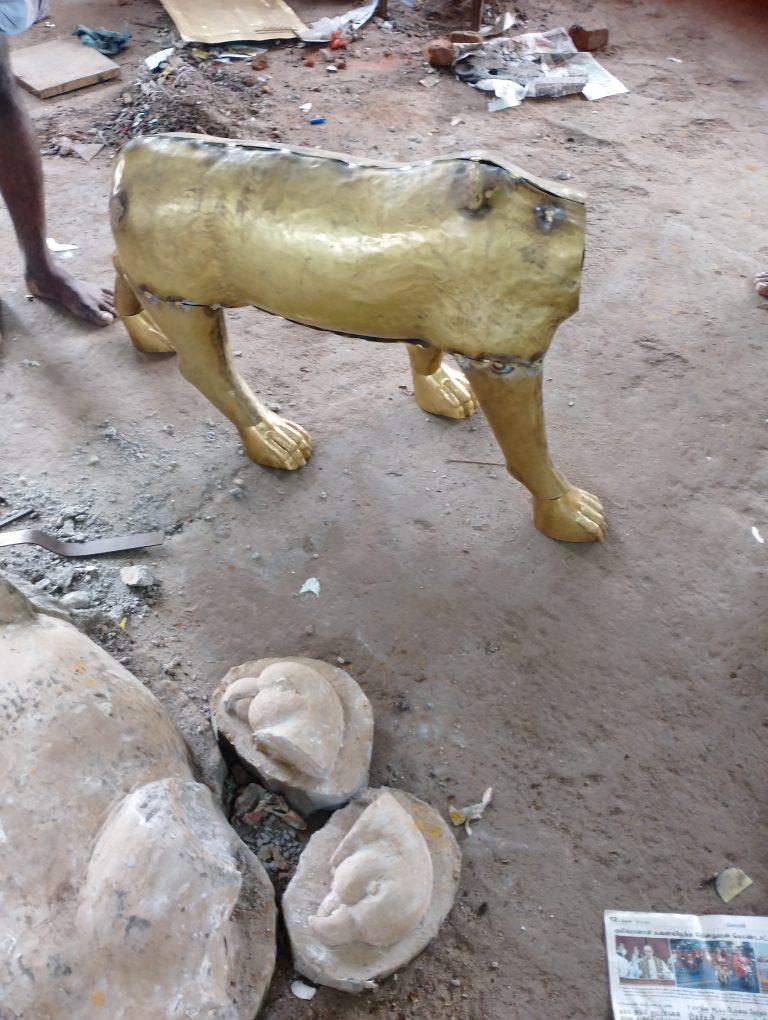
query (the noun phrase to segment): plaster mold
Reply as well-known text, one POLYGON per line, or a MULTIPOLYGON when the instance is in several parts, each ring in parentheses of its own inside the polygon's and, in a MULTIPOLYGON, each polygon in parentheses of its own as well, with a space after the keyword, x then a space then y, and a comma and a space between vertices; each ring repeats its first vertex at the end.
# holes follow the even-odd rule
POLYGON ((282 900, 282 907, 297 971, 311 981, 357 994, 407 964, 434 938, 454 902, 460 871, 460 855, 455 839, 438 813, 432 807, 403 791, 383 788, 365 790, 345 808, 334 813, 324 828, 313 834, 282 900))
POLYGON ((275 956, 275 909, 272 887, 261 864, 228 825, 207 787, 195 782, 183 740, 154 696, 114 659, 66 621, 38 613, 11 583, 0 578, 0 759, 5 794, 0 811, 0 896, 3 918, 4 967, 0 970, 0 1012, 7 1016, 123 1020, 251 1020, 258 1011, 272 975, 275 956))
POLYGON ((302 658, 266 659, 245 663, 230 670, 213 693, 210 711, 217 736, 269 790, 282 794, 297 811, 307 814, 320 809, 332 810, 347 802, 367 784, 373 736, 373 715, 370 703, 356 682, 345 671, 321 661, 302 658))

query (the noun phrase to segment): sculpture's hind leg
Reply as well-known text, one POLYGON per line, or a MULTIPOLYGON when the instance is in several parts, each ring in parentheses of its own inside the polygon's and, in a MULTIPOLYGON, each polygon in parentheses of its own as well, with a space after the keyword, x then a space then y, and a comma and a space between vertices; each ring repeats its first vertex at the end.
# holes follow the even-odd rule
POLYGON ((409 343, 408 350, 411 365, 414 395, 419 406, 428 413, 456 419, 464 419, 470 417, 478 407, 477 401, 466 378, 460 370, 442 365, 443 352, 433 347, 421 348, 409 343))
POLYGON ((237 372, 231 359, 222 309, 159 300, 148 306, 152 321, 178 353, 180 370, 183 376, 210 400, 238 429, 248 456, 260 465, 291 470, 304 466, 311 455, 310 438, 301 427, 280 417, 261 404, 237 372))
POLYGON ((167 338, 154 324, 148 311, 144 310, 140 300, 130 282, 118 266, 117 266, 115 285, 115 307, 134 345, 144 353, 172 353, 173 349, 167 338))

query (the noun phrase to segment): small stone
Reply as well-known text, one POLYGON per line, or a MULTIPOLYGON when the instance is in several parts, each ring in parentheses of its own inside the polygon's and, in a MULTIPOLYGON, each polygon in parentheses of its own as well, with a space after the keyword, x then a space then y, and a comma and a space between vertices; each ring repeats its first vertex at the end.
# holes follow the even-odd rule
POLYGON ((100 458, 96 455, 92 455, 88 460, 88 464, 92 466, 97 464, 100 462, 100 458))
POLYGON ((88 608, 91 604, 91 598, 86 592, 80 591, 75 591, 64 594, 61 598, 61 603, 68 608, 73 609, 83 609, 88 608))
POLYGON ((21 365, 24 369, 29 368, 40 367, 40 362, 26 358, 21 360, 21 365))
POLYGON ((109 426, 103 430, 102 434, 103 438, 107 439, 112 440, 117 438, 118 434, 117 428, 113 426, 109 426))
POLYGON ((121 568, 120 572, 120 576, 125 585, 129 587, 142 588, 148 588, 158 583, 152 570, 148 566, 142 565, 137 566, 130 566, 121 568))
POLYGON ((309 636, 311 636, 315 634, 315 630, 314 626, 310 625, 308 625, 305 629, 305 634, 309 636))
POLYGON ((72 537, 75 532, 75 522, 71 519, 65 519, 61 527, 61 534, 66 537, 72 537))
POLYGON ((267 69, 269 65, 269 61, 266 54, 258 54, 251 59, 251 67, 253 71, 263 71, 267 69))
POLYGON ((565 170, 561 170, 556 173, 555 177, 559 180, 567 180, 571 179, 572 175, 569 171, 565 170))
POLYGON ((452 45, 449 39, 445 38, 440 38, 432 40, 423 47, 422 51, 425 57, 433 67, 449 67, 453 65, 454 57, 454 53, 452 45))

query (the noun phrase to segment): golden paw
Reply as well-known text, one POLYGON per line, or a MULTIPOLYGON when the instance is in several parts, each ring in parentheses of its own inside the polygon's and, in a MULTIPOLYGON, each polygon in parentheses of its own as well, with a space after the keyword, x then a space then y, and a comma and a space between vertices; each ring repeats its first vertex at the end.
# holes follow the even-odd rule
POLYGON ((455 419, 464 419, 470 417, 478 407, 478 403, 465 376, 458 369, 442 366, 429 376, 413 375, 414 396, 421 409, 428 413, 455 419))
POLYGON ((312 455, 310 436, 301 426, 275 415, 270 415, 264 420, 240 433, 247 454, 251 460, 262 466, 290 470, 294 470, 304 466, 312 455))
POLYGON ((596 497, 585 491, 571 486, 560 498, 547 500, 534 500, 534 522, 538 530, 549 537, 560 541, 577 542, 602 541, 608 529, 602 505, 596 497))

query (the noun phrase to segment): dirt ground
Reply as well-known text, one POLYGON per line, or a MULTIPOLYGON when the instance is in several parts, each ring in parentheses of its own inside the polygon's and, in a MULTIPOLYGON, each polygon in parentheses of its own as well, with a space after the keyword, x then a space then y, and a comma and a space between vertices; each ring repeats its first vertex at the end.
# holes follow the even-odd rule
MULTIPOLYGON (((264 1017, 595 1020, 609 1015, 602 918, 605 908, 712 913, 768 913, 765 847, 765 571, 768 528, 768 409, 765 380, 768 307, 751 293, 750 275, 767 264, 768 22, 758 4, 649 0, 524 3, 529 28, 607 22, 612 42, 600 59, 631 89, 627 95, 590 103, 580 98, 527 101, 517 109, 489 115, 482 96, 446 75, 434 89, 422 87, 421 36, 444 24, 392 0, 392 27, 366 26, 343 73, 304 66, 296 46, 276 47, 243 121, 252 136, 400 159, 484 146, 544 177, 567 171, 589 198, 588 245, 580 312, 558 332, 545 367, 550 446, 564 473, 603 498, 612 528, 604 546, 575 547, 549 541, 534 530, 527 495, 499 469, 452 461, 501 461, 485 420, 454 424, 429 418, 413 402, 403 350, 317 333, 250 310, 228 315, 233 346, 257 391, 309 429, 317 445, 311 464, 296 474, 269 472, 245 460, 233 430, 180 376, 173 358, 139 355, 118 323, 99 332, 26 298, 20 260, 6 213, 0 212, 3 263, 0 362, 1 493, 12 507, 35 503, 50 526, 65 506, 84 505, 90 521, 111 532, 165 527, 169 536, 160 551, 90 562, 97 570, 76 575, 71 589, 101 591, 106 604, 76 613, 168 706, 204 768, 212 753, 206 695, 230 665, 281 652, 345 660, 373 702, 377 724, 371 783, 402 786, 446 812, 450 796, 465 804, 493 785, 496 800, 463 847, 460 898, 437 940, 422 956, 375 992, 357 1000, 322 988, 310 1004, 290 995, 290 963, 282 959, 264 1017), (158 596, 115 605, 118 569, 124 562, 151 562, 162 582, 158 596), (726 908, 706 880, 728 863, 744 868, 756 883, 726 908), (328 122, 312 127, 298 107, 306 101, 328 122), (321 595, 296 595, 309 576, 320 579, 321 595)), ((134 44, 122 57, 124 80, 47 103, 28 100, 46 138, 83 132, 117 108, 141 58, 171 39, 159 4, 53 1, 55 30, 39 26, 17 46, 65 33, 77 24, 133 27, 134 44)), ((111 246, 106 211, 111 151, 92 160, 46 156, 51 235, 80 246, 66 264, 79 274, 109 283, 111 246)), ((24 548, 4 551, 0 564, 40 583, 54 560, 24 548)))

